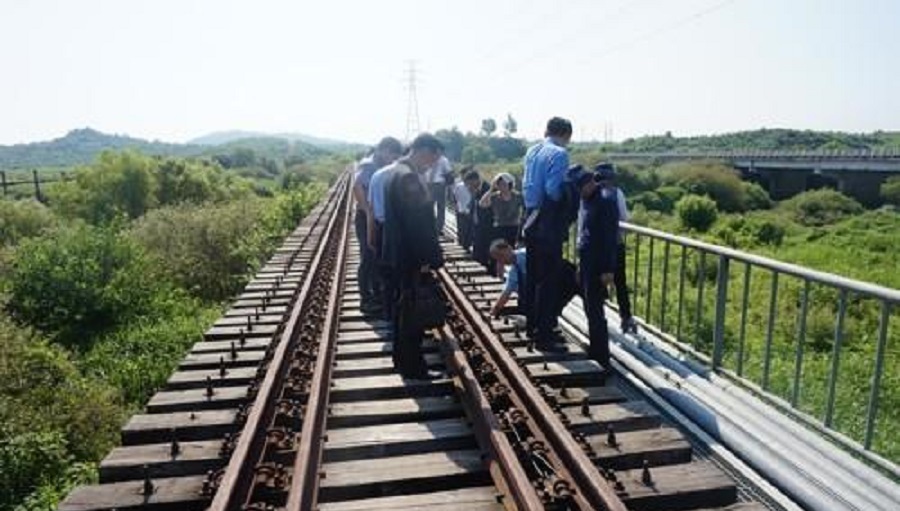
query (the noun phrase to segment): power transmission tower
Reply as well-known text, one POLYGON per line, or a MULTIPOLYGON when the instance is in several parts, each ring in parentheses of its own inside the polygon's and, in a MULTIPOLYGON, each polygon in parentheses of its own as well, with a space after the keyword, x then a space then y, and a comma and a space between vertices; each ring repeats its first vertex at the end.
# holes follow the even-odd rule
POLYGON ((409 141, 420 132, 420 125, 418 104, 417 95, 417 71, 415 61, 409 61, 408 63, 406 84, 408 95, 406 130, 406 140, 409 141))

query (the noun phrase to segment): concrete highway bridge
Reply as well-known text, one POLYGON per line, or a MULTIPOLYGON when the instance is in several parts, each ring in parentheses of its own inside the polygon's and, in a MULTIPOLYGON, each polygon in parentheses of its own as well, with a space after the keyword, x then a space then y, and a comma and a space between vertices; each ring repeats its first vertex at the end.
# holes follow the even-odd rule
POLYGON ((683 161, 718 160, 726 162, 741 172, 743 178, 760 183, 769 192, 773 199, 779 200, 787 198, 807 190, 826 187, 835 189, 858 200, 865 205, 871 206, 880 204, 880 186, 887 178, 900 174, 900 150, 773 151, 735 151, 690 152, 610 153, 609 158, 616 161, 650 161, 662 163, 683 161))

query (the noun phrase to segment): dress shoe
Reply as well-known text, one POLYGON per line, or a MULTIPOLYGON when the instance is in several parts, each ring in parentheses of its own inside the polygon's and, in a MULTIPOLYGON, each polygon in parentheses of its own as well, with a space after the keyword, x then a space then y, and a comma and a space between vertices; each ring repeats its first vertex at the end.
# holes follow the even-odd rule
POLYGON ((414 380, 424 380, 429 381, 436 380, 444 378, 443 373, 437 371, 424 369, 415 371, 401 373, 404 378, 414 380))

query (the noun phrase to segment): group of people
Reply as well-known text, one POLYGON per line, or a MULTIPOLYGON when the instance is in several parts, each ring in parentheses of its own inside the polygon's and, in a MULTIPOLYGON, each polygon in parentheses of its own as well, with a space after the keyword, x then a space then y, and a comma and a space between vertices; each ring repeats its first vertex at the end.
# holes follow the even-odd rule
POLYGON ((498 276, 503 272, 502 268, 493 262, 490 255, 490 246, 496 239, 502 239, 514 246, 519 238, 520 223, 522 216, 523 199, 521 193, 515 189, 515 179, 510 173, 500 173, 493 178, 490 185, 482 180, 481 175, 471 166, 463 168, 463 180, 452 187, 453 200, 456 213, 458 240, 463 247, 471 251, 474 259, 484 265, 491 274, 498 276))
POLYGON ((443 157, 443 144, 431 134, 422 134, 412 141, 405 154, 401 143, 395 138, 387 137, 381 140, 371 155, 358 164, 353 190, 356 201, 355 227, 361 254, 357 278, 363 312, 372 315, 382 315, 387 320, 393 347, 393 362, 396 370, 406 378, 431 379, 441 376, 427 368, 421 349, 424 332, 416 316, 415 301, 423 283, 433 278, 431 272, 444 264, 438 237, 433 189, 429 173, 443 157))
MULTIPOLYGON (((524 265, 517 263, 513 267, 519 274, 515 279, 508 277, 505 295, 513 289, 510 280, 519 288, 520 307, 527 319, 527 328, 537 347, 545 351, 565 351, 565 345, 558 329, 558 318, 567 301, 576 293, 582 296, 590 337, 589 356, 604 366, 608 364, 610 355, 604 305, 610 286, 615 285, 623 331, 633 331, 636 326, 631 314, 625 277, 625 245, 618 221, 629 219, 624 195, 615 183, 615 167, 603 161, 588 172, 579 165, 570 166, 567 148, 572 136, 572 123, 566 119, 555 117, 548 121, 544 140, 529 148, 524 159, 523 194, 525 213, 522 231, 524 242, 524 265), (579 265, 577 269, 563 258, 563 247, 571 224, 577 220, 577 248, 579 265)), ((497 258, 510 259, 503 244, 496 245, 497 258)))
POLYGON ((457 181, 439 140, 429 133, 418 136, 405 152, 399 140, 387 136, 357 167, 353 191, 357 206, 355 227, 361 250, 358 278, 362 310, 369 315, 381 315, 387 320, 394 348, 394 365, 399 373, 409 378, 433 378, 439 376, 427 368, 420 348, 425 333, 416 317, 416 293, 444 262, 438 238, 442 235, 447 194, 455 206, 458 242, 492 273, 499 276, 506 270, 506 286, 491 311, 496 315, 506 312, 508 299, 516 292, 528 333, 538 349, 554 352, 566 350, 557 322, 564 306, 577 293, 583 297, 591 341, 588 355, 605 366, 609 361, 608 332, 603 306, 610 286, 615 285, 623 330, 634 330, 625 280, 625 244, 618 222, 629 218, 623 194, 615 184, 615 168, 609 163, 599 163, 591 172, 570 164, 567 147, 572 135, 572 122, 555 116, 548 122, 544 140, 527 149, 521 193, 516 190, 514 176, 501 172, 487 184, 472 166, 463 168, 457 181), (563 258, 563 247, 570 225, 577 220, 578 268, 563 258))

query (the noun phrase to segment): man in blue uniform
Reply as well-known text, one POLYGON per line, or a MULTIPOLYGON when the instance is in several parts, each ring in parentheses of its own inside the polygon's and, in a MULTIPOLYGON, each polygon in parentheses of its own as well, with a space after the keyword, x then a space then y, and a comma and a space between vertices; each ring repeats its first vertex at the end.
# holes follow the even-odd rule
POLYGON ((605 367, 610 363, 609 339, 604 310, 604 303, 616 269, 616 262, 619 213, 616 190, 610 186, 614 173, 614 167, 608 163, 601 163, 596 166, 593 173, 585 173, 578 178, 581 200, 578 218, 578 236, 577 245, 579 253, 580 273, 585 313, 588 321, 590 342, 589 356, 605 367))
POLYGON ((546 351, 561 351, 565 348, 557 344, 561 339, 556 331, 557 317, 554 313, 558 308, 557 300, 560 294, 557 288, 560 281, 559 275, 562 264, 562 247, 569 225, 564 206, 564 179, 569 166, 569 158, 566 149, 572 134, 572 123, 566 119, 555 117, 548 121, 544 140, 528 149, 524 159, 523 194, 526 221, 523 229, 527 254, 527 272, 529 277, 526 281, 525 306, 529 334, 536 338, 536 345, 546 351))
POLYGON ((357 273, 358 285, 361 297, 361 310, 368 314, 377 312, 379 300, 377 279, 378 274, 375 264, 376 253, 369 247, 368 238, 368 222, 373 213, 368 198, 370 183, 373 174, 379 169, 394 162, 402 154, 402 146, 398 139, 386 137, 379 142, 371 156, 363 159, 359 164, 354 176, 353 194, 356 201, 356 212, 354 220, 355 231, 360 247, 360 261, 357 273))

